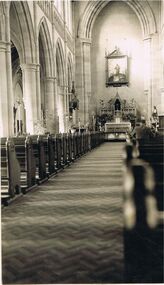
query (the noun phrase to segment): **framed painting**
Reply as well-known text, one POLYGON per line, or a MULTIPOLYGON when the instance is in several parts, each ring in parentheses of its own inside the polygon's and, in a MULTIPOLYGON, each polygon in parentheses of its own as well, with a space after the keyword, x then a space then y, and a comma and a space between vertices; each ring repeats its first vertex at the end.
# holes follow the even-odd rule
POLYGON ((111 86, 118 87, 122 85, 128 85, 128 58, 126 55, 122 55, 116 50, 111 54, 106 56, 106 85, 107 87, 111 86))

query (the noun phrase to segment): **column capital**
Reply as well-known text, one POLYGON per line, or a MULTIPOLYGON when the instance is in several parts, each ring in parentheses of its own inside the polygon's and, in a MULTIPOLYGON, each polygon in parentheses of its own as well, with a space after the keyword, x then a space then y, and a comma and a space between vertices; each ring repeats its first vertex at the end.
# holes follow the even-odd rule
POLYGON ((56 79, 56 77, 47 77, 43 80, 48 81, 55 81, 56 79))
POLYGON ((32 63, 22 63, 21 66, 22 70, 32 70, 36 71, 38 69, 39 65, 40 64, 32 63))
POLYGON ((92 39, 90 38, 80 38, 80 40, 82 43, 91 44, 92 43, 92 39))
POLYGON ((146 36, 148 37, 143 38, 143 41, 145 42, 148 41, 146 42, 151 42, 152 38, 152 36, 150 35, 146 36))
POLYGON ((0 41, 0 51, 4 51, 8 49, 7 48, 11 46, 11 43, 9 42, 4 41, 0 41))

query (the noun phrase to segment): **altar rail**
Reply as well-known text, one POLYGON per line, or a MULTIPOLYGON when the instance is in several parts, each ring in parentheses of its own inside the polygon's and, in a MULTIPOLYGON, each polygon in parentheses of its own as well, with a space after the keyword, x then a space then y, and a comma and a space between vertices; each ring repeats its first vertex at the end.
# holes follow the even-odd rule
POLYGON ((45 181, 50 177, 65 167, 71 164, 75 160, 97 146, 104 142, 104 132, 92 132, 94 133, 84 132, 85 133, 46 135, 33 135, 25 137, 2 138, 1 141, 1 200, 4 205, 8 205, 11 200, 19 195, 24 194, 37 185, 45 181))

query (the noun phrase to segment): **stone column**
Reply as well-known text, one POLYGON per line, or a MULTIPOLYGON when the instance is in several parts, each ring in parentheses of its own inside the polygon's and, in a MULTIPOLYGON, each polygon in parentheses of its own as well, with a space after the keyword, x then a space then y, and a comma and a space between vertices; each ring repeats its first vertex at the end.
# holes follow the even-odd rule
POLYGON ((89 39, 78 39, 76 43, 76 83, 77 93, 79 100, 79 115, 81 122, 81 123, 85 125, 89 120, 89 102, 91 95, 91 61, 90 56, 91 44, 91 40, 89 39))
POLYGON ((37 70, 36 77, 36 86, 37 104, 37 116, 38 120, 40 120, 42 119, 41 110, 41 99, 40 82, 40 70, 39 53, 39 45, 38 28, 38 24, 37 19, 38 15, 37 13, 38 5, 36 1, 33 2, 34 20, 34 25, 35 43, 35 49, 36 59, 37 67, 36 65, 37 70))
POLYGON ((85 43, 83 40, 83 57, 84 75, 84 79, 83 77, 84 83, 84 123, 85 125, 88 121, 89 123, 89 103, 91 95, 91 60, 90 56, 91 48, 91 42, 90 40, 86 40, 85 43))
POLYGON ((53 1, 51 2, 52 8, 51 10, 52 14, 51 16, 52 20, 52 37, 53 53, 54 62, 53 67, 53 73, 55 77, 54 78, 55 82, 54 80, 54 111, 55 127, 55 132, 58 133, 59 131, 59 119, 57 107, 58 105, 58 93, 57 78, 56 61, 56 39, 57 41, 56 29, 55 20, 53 12, 53 5, 54 5, 53 1))
POLYGON ((150 120, 152 113, 152 62, 151 45, 151 38, 149 37, 144 39, 144 69, 143 73, 144 79, 144 92, 147 97, 147 120, 150 125, 150 120))
POLYGON ((57 83, 57 79, 55 76, 54 89, 54 111, 55 127, 55 132, 58 133, 59 133, 59 119, 57 105, 58 107, 58 88, 57 83))
POLYGON ((64 131, 67 132, 68 130, 68 122, 69 110, 68 93, 68 71, 67 52, 67 33, 66 29, 67 15, 68 11, 67 10, 67 1, 64 1, 63 4, 63 9, 64 27, 64 131))
POLYGON ((40 84, 40 66, 38 63, 36 66, 36 89, 37 105, 37 116, 38 120, 41 120, 41 99, 40 84))
POLYGON ((14 100, 13 96, 12 77, 12 70, 11 55, 10 30, 10 7, 8 3, 6 5, 5 13, 6 13, 5 17, 6 33, 6 62, 7 72, 7 76, 8 98, 8 109, 9 127, 9 135, 13 135, 14 133, 14 129, 13 125, 14 123, 13 110, 14 100))
POLYGON ((37 106, 37 66, 38 65, 30 63, 32 64, 23 64, 21 65, 23 77, 23 95, 26 112, 26 127, 27 133, 33 134, 35 133, 35 129, 34 127, 38 120, 38 115, 37 117, 38 112, 37 108, 41 107, 39 106, 37 106))
POLYGON ((0 93, 0 98, 1 96, 0 102, 1 106, 0 107, 1 112, 0 119, 0 135, 3 136, 12 136, 14 133, 14 127, 13 106, 13 100, 12 79, 12 74, 11 55, 10 34, 9 10, 9 5, 5 5, 5 15, 4 15, 0 17, 4 17, 4 26, 0 28, 6 29, 4 30, 6 31, 2 31, 4 36, 2 41, 1 39, 0 44, 0 68, 1 72, 0 79, 0 84, 1 88, 0 93))
POLYGON ((47 130, 52 133, 56 132, 55 131, 55 78, 53 77, 49 77, 45 79, 45 89, 46 107, 46 120, 47 130))
POLYGON ((12 119, 13 111, 10 106, 9 101, 11 95, 10 93, 12 89, 8 84, 9 83, 10 85, 8 78, 10 72, 9 68, 10 68, 7 64, 7 43, 1 41, 0 44, 0 63, 1 68, 0 85, 0 102, 1 106, 0 107, 1 111, 0 120, 1 131, 0 135, 3 136, 8 136, 11 134, 12 136, 11 128, 13 125, 12 119), (11 127, 10 125, 11 123, 11 127))
POLYGON ((8 3, 3 4, 5 8, 4 10, 4 14, 1 15, 1 20, 3 17, 3 24, 5 25, 1 25, 1 32, 2 37, 0 43, 0 87, 1 85, 0 92, 0 114, 1 112, 0 119, 0 135, 3 136, 12 136, 14 133, 14 124, 13 105, 14 107, 13 100, 12 79, 11 53, 10 36, 10 30, 9 11, 9 7, 8 3))

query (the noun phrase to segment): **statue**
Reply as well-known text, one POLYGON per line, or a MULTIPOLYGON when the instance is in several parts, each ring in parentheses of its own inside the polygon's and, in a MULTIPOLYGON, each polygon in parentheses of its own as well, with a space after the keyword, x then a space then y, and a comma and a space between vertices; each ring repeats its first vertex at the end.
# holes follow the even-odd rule
POLYGON ((159 120, 158 114, 156 106, 154 106, 154 109, 153 109, 151 121, 152 125, 155 129, 157 131, 159 120))
POLYGON ((16 118, 17 108, 15 107, 15 103, 13 107, 14 121, 14 135, 16 132, 16 118))

